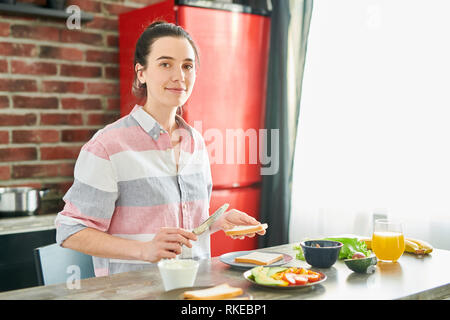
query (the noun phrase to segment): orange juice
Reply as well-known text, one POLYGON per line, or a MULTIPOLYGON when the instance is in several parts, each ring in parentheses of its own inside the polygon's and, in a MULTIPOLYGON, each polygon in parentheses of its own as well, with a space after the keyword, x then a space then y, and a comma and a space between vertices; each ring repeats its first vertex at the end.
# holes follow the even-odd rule
POLYGON ((403 253, 405 248, 404 238, 403 233, 399 232, 378 231, 373 233, 372 242, 372 248, 374 252, 378 259, 388 261, 395 261, 399 259, 403 253))

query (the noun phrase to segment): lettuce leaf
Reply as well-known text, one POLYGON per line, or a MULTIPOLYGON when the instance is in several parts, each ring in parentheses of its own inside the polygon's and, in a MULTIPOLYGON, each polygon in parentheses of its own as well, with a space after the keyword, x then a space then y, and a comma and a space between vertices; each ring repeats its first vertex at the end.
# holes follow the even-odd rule
POLYGON ((294 245, 293 249, 297 251, 296 258, 296 259, 300 260, 305 261, 304 254, 303 256, 303 251, 300 245, 298 244, 299 245, 294 245))
MULTIPOLYGON (((371 256, 371 251, 367 247, 364 241, 360 240, 359 242, 357 238, 323 238, 322 240, 327 240, 338 241, 344 244, 340 251, 339 256, 339 260, 347 259, 351 259, 355 252, 360 252, 366 255, 366 257, 371 256)), ((300 260, 305 261, 302 248, 301 248, 300 244, 296 244, 298 245, 294 245, 293 249, 297 251, 296 258, 300 260)))
POLYGON ((362 240, 360 241, 359 242, 357 238, 326 238, 323 240, 329 240, 338 241, 344 244, 343 245, 339 254, 339 259, 351 259, 353 255, 355 252, 359 252, 363 253, 367 257, 371 255, 371 251, 367 249, 366 243, 362 240))

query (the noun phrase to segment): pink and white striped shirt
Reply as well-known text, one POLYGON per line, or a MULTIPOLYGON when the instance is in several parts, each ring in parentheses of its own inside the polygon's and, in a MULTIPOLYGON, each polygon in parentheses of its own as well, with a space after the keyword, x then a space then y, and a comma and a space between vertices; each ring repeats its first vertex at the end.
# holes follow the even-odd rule
MULTIPOLYGON (((121 238, 150 241, 161 227, 178 227, 191 230, 197 226, 209 216, 209 204, 212 187, 212 181, 208 155, 203 138, 200 133, 186 123, 181 117, 177 116, 181 138, 180 145, 179 167, 177 172, 174 150, 168 134, 155 119, 137 104, 129 114, 100 130, 83 146, 76 162, 74 172, 74 183, 63 198, 65 205, 63 210, 58 213, 55 222, 57 232, 56 241, 60 244, 69 236, 87 227, 93 228, 121 238)), ((96 276, 101 276, 147 268, 151 263, 141 261, 123 260, 93 257, 94 268, 96 276)), ((210 258, 210 234, 206 232, 193 243, 192 254, 194 258, 210 258)))

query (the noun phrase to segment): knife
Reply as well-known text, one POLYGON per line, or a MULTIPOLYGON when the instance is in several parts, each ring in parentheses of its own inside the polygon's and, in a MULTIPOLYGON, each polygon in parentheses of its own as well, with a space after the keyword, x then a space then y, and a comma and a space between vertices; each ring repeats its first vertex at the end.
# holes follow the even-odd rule
MULTIPOLYGON (((217 210, 207 219, 197 227, 192 230, 192 233, 199 235, 205 232, 226 210, 229 206, 229 204, 227 203, 223 205, 217 210)), ((192 248, 187 247, 182 244, 181 243, 182 249, 182 251, 180 255, 181 259, 191 259, 192 257, 192 248)))
POLYGON ((197 227, 196 228, 192 230, 192 233, 199 235, 206 231, 226 210, 229 206, 229 205, 230 204, 226 203, 223 205, 217 210, 207 219, 197 227))

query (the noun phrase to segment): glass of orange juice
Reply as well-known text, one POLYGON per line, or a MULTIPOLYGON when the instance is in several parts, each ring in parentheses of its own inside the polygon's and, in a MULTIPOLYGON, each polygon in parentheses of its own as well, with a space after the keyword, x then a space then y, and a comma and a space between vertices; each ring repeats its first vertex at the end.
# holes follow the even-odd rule
POLYGON ((372 238, 372 249, 379 260, 384 261, 396 262, 402 255, 404 251, 405 247, 404 237, 401 222, 385 219, 380 219, 375 221, 374 226, 374 230, 372 238))

